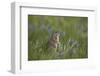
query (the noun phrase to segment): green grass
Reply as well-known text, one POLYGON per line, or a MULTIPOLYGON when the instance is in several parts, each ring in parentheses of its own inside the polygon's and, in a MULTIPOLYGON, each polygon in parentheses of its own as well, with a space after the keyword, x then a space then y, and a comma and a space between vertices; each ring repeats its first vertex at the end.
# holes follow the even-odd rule
POLYGON ((71 17, 65 16, 67 17, 59 16, 43 16, 29 15, 28 18, 28 59, 29 61, 34 60, 43 60, 60 59, 70 59, 83 58, 87 58, 88 56, 88 18, 86 17, 71 17), (55 50, 56 49, 52 49, 48 48, 47 44, 48 40, 53 32, 57 32, 56 31, 60 32, 60 42, 61 44, 56 53, 55 50))

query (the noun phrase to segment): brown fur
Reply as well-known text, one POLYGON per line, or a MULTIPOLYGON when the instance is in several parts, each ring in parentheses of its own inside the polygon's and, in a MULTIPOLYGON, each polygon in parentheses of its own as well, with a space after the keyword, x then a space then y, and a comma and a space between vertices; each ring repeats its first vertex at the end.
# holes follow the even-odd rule
POLYGON ((54 32, 49 40, 49 48, 56 48, 57 49, 59 47, 60 43, 59 39, 60 35, 58 32, 54 32))

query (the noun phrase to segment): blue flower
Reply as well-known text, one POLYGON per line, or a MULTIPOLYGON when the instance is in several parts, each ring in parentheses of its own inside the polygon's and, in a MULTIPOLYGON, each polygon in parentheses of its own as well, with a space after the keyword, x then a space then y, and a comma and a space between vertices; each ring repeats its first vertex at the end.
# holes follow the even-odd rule
POLYGON ((51 34, 53 30, 52 30, 51 26, 48 26, 47 29, 49 34, 51 34))

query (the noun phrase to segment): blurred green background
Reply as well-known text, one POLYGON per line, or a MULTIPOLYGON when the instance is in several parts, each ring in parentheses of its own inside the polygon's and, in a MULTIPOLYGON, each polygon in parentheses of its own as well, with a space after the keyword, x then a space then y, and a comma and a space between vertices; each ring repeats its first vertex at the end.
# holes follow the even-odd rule
POLYGON ((84 58, 88 58, 88 17, 79 17, 63 16, 52 16, 36 15, 28 15, 28 59, 29 61, 34 60, 43 60, 60 59, 71 59, 84 58), (52 49, 48 51, 46 48, 47 48, 47 44, 48 40, 54 31, 55 33, 56 31, 60 32, 60 44, 59 51, 56 53, 52 51, 55 49, 52 49))

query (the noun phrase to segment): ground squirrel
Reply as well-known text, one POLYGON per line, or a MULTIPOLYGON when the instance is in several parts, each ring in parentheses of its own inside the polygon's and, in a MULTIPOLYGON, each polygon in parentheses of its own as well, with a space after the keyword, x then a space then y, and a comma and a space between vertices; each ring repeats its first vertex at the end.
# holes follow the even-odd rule
POLYGON ((51 36, 48 42, 49 46, 49 48, 53 48, 57 50, 57 49, 60 45, 60 39, 59 41, 60 33, 58 32, 54 32, 51 36))

